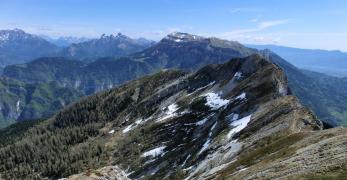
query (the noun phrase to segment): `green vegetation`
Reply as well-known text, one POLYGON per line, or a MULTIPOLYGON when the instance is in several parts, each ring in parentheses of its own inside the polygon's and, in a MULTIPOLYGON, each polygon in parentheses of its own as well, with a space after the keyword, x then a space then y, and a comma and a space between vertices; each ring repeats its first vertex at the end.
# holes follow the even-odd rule
POLYGON ((319 174, 311 174, 304 177, 304 179, 311 180, 341 180, 346 178, 347 176, 347 167, 345 166, 341 167, 336 167, 335 169, 331 169, 326 172, 319 174))
POLYGON ((0 129, 0 147, 5 147, 5 146, 13 143, 21 139, 28 130, 38 124, 44 120, 32 120, 30 121, 22 121, 9 126, 3 129, 0 129))
MULTIPOLYGON (((145 116, 151 109, 141 105, 134 107, 134 102, 133 95, 136 88, 140 88, 141 90, 137 98, 139 102, 150 95, 162 85, 184 75, 184 73, 177 71, 165 71, 152 76, 147 76, 143 78, 124 85, 116 89, 103 92, 81 100, 68 108, 60 112, 53 118, 39 123, 35 125, 28 122, 14 125, 7 128, 0 132, 0 137, 6 136, 6 139, 0 143, 0 173, 4 179, 31 179, 47 177, 54 179, 64 177, 91 169, 95 169, 113 163, 118 163, 121 159, 123 164, 130 164, 141 165, 138 157, 139 153, 150 147, 150 145, 157 140, 149 137, 154 132, 149 129, 145 130, 141 129, 137 129, 129 134, 127 138, 111 147, 115 150, 107 149, 111 148, 105 144, 105 138, 109 137, 106 133, 100 130, 112 122, 113 129, 121 129, 124 125, 124 118, 121 113, 126 110, 130 110, 135 115, 141 113, 140 117, 145 116), (139 147, 135 142, 141 142, 145 146, 139 147)), ((154 108, 158 107, 157 101, 156 106, 149 104, 154 108)))
POLYGON ((40 118, 46 118, 52 116, 56 112, 72 102, 80 98, 82 95, 75 90, 70 88, 65 88, 60 86, 56 83, 26 84, 22 82, 15 80, 7 78, 1 78, 0 81, 0 128, 5 127, 17 121, 39 119, 40 118))
MULTIPOLYGON (((91 168, 100 166, 106 156, 104 152, 104 147, 98 140, 93 140, 86 142, 86 139, 95 137, 99 134, 98 131, 100 124, 88 124, 82 127, 72 127, 61 129, 55 127, 42 125, 32 128, 27 132, 25 134, 22 139, 13 144, 4 147, 0 149, 0 171, 4 179, 32 179, 45 177, 58 178, 71 174, 76 173, 86 168, 91 168)), ((15 135, 7 138, 11 141, 17 140, 19 136, 15 135)))
POLYGON ((341 110, 336 110, 332 108, 329 108, 329 112, 335 117, 339 119, 340 119, 340 125, 347 126, 347 111, 341 110))

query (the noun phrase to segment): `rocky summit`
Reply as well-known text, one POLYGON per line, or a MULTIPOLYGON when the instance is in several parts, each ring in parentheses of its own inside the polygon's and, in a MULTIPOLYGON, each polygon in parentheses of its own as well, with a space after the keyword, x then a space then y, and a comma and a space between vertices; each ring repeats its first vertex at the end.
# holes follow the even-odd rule
MULTIPOLYGON (((237 58, 222 64, 208 65, 191 74, 182 71, 168 70, 128 82, 116 88, 90 96, 66 108, 50 119, 28 127, 26 131, 7 137, 14 140, 0 141, 0 173, 2 178, 9 179, 46 179, 64 178, 71 179, 272 179, 276 178, 285 179, 336 177, 344 177, 347 163, 346 149, 347 131, 343 128, 338 128, 323 130, 323 124, 310 110, 302 105, 290 92, 284 72, 276 65, 258 55, 253 55, 245 58, 237 58)), ((14 127, 4 129, 4 132, 12 131, 14 127)))

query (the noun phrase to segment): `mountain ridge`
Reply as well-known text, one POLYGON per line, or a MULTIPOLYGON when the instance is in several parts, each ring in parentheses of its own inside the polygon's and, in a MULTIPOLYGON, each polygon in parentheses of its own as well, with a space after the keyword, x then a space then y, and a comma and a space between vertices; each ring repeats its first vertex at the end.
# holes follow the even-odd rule
POLYGON ((339 171, 346 171, 347 156, 343 152, 346 148, 346 144, 342 142, 347 139, 345 128, 322 130, 323 125, 310 110, 302 105, 288 90, 285 73, 277 66, 260 55, 253 55, 245 58, 236 58, 221 64, 207 65, 193 73, 174 70, 168 70, 134 80, 115 88, 85 98, 64 109, 50 119, 33 126, 27 132, 25 137, 11 137, 20 139, 16 142, 4 145, 0 144, 0 174, 5 178, 58 178, 67 177, 73 179, 122 178, 179 179, 213 179, 217 178, 236 179, 291 178, 320 177, 326 174, 340 175, 339 171), (330 154, 328 159, 320 154, 330 154), (43 158, 47 164, 38 163, 43 158))

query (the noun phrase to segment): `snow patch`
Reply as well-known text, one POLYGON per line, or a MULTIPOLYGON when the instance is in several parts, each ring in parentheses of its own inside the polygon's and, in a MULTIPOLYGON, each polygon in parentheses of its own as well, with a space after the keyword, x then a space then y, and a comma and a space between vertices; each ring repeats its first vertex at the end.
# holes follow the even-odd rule
POLYGON ((204 118, 204 119, 195 123, 195 124, 199 126, 200 125, 201 125, 205 124, 208 119, 206 118, 204 118))
POLYGON ((211 142, 210 136, 203 145, 203 146, 198 153, 198 155, 199 155, 207 149, 211 142))
POLYGON ((189 159, 191 156, 191 154, 189 154, 184 161, 181 166, 184 167, 186 163, 189 159))
POLYGON ((236 72, 234 76, 237 80, 240 80, 242 77, 242 73, 240 72, 236 72))
POLYGON ((175 104, 172 104, 167 107, 167 111, 166 111, 164 116, 157 120, 157 122, 159 122, 173 117, 179 115, 175 112, 179 109, 178 108, 177 104, 173 103, 175 104))
POLYGON ((125 129, 121 132, 126 133, 132 130, 134 128, 132 126, 135 124, 131 124, 125 128, 125 129))
POLYGON ((19 112, 20 110, 20 105, 21 101, 19 99, 16 103, 16 111, 19 112))
POLYGON ((246 127, 248 123, 249 123, 251 119, 251 115, 244 117, 240 119, 232 121, 230 125, 231 126, 235 128, 231 129, 227 135, 228 140, 229 139, 235 134, 239 132, 246 127))
POLYGON ((137 120, 133 123, 126 127, 126 128, 121 132, 126 133, 130 131, 136 127, 143 122, 145 122, 147 119, 144 121, 142 120, 144 119, 139 119, 137 120))
POLYGON ((154 149, 144 152, 141 156, 142 157, 146 157, 150 156, 155 157, 159 156, 164 152, 163 150, 167 147, 165 146, 162 146, 158 147, 154 149))
POLYGON ((215 122, 211 128, 209 134, 208 133, 208 138, 205 143, 204 143, 202 147, 198 153, 198 155, 199 155, 207 149, 211 143, 211 140, 212 132, 216 126, 217 124, 217 122, 215 122))
POLYGON ((176 39, 173 41, 177 42, 181 42, 183 40, 179 39, 176 39))
POLYGON ((242 93, 236 97, 235 98, 235 99, 239 100, 243 100, 246 99, 246 93, 244 92, 242 93))
POLYGON ((231 114, 227 116, 227 120, 228 119, 232 122, 238 120, 239 116, 239 115, 235 113, 231 113, 231 114))
POLYGON ((206 101, 207 101, 205 105, 206 105, 212 108, 212 110, 216 110, 228 104, 231 101, 224 99, 222 99, 219 94, 218 94, 212 92, 208 93, 204 95, 202 95, 206 97, 206 101))
POLYGON ((111 134, 114 134, 115 130, 112 129, 112 130, 107 133, 111 134))

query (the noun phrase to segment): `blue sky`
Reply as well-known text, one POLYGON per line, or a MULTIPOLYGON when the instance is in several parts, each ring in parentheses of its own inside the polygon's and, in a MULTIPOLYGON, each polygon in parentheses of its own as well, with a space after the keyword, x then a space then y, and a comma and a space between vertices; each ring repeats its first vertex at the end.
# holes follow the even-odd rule
POLYGON ((71 36, 98 37, 103 33, 109 34, 121 32, 132 37, 145 37, 151 39, 158 40, 174 30, 207 36, 213 36, 245 43, 260 44, 276 44, 304 48, 335 49, 347 51, 347 0, 341 0, 234 0, 114 0, 0 0, 0 29, 20 28, 31 33, 53 36, 71 36))

